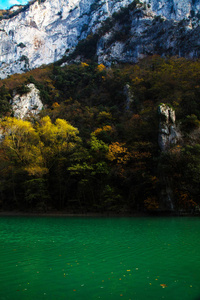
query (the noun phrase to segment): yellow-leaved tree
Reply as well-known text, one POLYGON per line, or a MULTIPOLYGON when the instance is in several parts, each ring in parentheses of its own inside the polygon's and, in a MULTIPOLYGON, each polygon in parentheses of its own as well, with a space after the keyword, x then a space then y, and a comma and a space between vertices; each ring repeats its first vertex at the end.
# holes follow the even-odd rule
POLYGON ((41 143, 40 138, 38 134, 32 124, 28 121, 19 120, 11 117, 7 117, 0 122, 0 126, 2 133, 3 138, 1 144, 1 149, 4 155, 4 157, 9 163, 9 164, 27 171, 34 175, 38 174, 39 176, 47 171, 44 167, 43 162, 43 158, 41 152, 41 143))
MULTIPOLYGON (((25 179, 21 179, 20 183, 24 182, 26 188, 20 187, 20 193, 24 188, 25 198, 29 204, 42 199, 46 201, 50 197, 44 192, 48 189, 44 188, 48 181, 48 175, 51 169, 53 169, 53 173, 59 172, 59 167, 65 164, 69 159, 69 155, 72 154, 76 146, 79 145, 81 140, 78 136, 79 130, 64 120, 60 119, 56 119, 55 124, 52 123, 50 117, 46 116, 41 119, 38 123, 34 125, 30 122, 10 117, 6 117, 0 121, 0 131, 1 135, 0 152, 0 177, 5 178, 5 174, 9 178, 13 191, 13 196, 17 199, 16 190, 19 186, 18 181, 19 175, 25 179)), ((54 175, 55 181, 59 178, 62 178, 62 174, 54 175)))
POLYGON ((78 136, 79 132, 77 128, 74 127, 65 120, 61 119, 56 119, 55 124, 53 124, 49 116, 44 116, 37 125, 37 133, 39 134, 40 140, 42 144, 41 151, 44 159, 45 165, 50 169, 55 162, 57 157, 62 156, 62 154, 71 152, 81 140, 78 136))
POLYGON ((46 173, 56 158, 64 153, 72 151, 81 140, 78 136, 79 131, 65 120, 61 119, 56 119, 55 124, 52 123, 49 116, 44 116, 34 128, 32 122, 16 119, 17 118, 7 117, 0 121, 0 125, 2 137, 1 148, 5 158, 8 161, 13 165, 20 167, 34 175, 34 168, 38 171, 46 173))

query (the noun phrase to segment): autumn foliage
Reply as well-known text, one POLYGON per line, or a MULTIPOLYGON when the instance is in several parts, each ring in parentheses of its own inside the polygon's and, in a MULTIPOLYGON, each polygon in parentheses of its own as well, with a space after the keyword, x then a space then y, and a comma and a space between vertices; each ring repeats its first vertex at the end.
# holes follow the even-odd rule
POLYGON ((16 74, 0 81, 1 142, 0 153, 0 204, 3 209, 45 210, 52 209, 65 209, 71 212, 120 212, 151 211, 158 212, 163 209, 161 193, 164 189, 167 177, 172 192, 175 210, 190 211, 196 210, 200 204, 199 196, 200 160, 200 83, 200 62, 177 58, 166 59, 156 56, 141 60, 137 65, 115 65, 111 68, 107 68, 102 64, 93 63, 88 60, 82 63, 61 67, 57 64, 39 68, 23 74, 16 74), (38 117, 21 120, 12 117, 11 99, 16 90, 24 91, 23 87, 30 82, 34 83, 40 91, 41 98, 45 106, 38 117), (176 110, 177 125, 181 133, 181 140, 165 153, 161 153, 158 144, 158 135, 159 121, 156 109, 161 102, 170 105, 176 110))

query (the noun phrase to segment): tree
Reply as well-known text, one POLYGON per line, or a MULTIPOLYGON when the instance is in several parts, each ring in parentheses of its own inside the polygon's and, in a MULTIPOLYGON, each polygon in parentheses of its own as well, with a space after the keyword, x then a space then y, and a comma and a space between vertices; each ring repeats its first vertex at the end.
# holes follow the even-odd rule
POLYGON ((33 127, 33 125, 28 121, 19 120, 11 117, 7 117, 0 121, 0 126, 2 130, 3 138, 1 145, 1 148, 5 156, 13 166, 21 167, 25 170, 28 167, 32 167, 42 165, 43 159, 41 155, 41 149, 40 151, 41 146, 40 139, 38 134, 33 127))
POLYGON ((42 144, 41 150, 46 166, 50 169, 55 163, 57 158, 61 156, 65 153, 68 153, 73 151, 77 144, 81 142, 81 140, 78 136, 79 131, 65 120, 61 119, 56 119, 55 124, 53 124, 49 116, 46 116, 41 119, 36 128, 40 138, 42 144))
POLYGON ((81 140, 78 136, 78 130, 66 121, 61 119, 57 119, 54 125, 48 116, 41 119, 39 123, 34 126, 31 122, 9 117, 7 117, 0 121, 0 127, 2 131, 1 154, 2 162, 6 161, 11 171, 6 175, 12 179, 13 185, 13 194, 16 194, 15 183, 17 178, 14 174, 23 174, 18 185, 21 189, 20 194, 22 193, 24 181, 30 187, 25 190, 24 199, 28 201, 32 206, 33 199, 36 199, 38 194, 39 194, 42 186, 45 187, 47 180, 53 182, 53 187, 60 190, 56 193, 61 196, 60 189, 61 183, 65 186, 63 181, 67 177, 59 170, 62 170, 62 166, 68 167, 66 165, 69 160, 69 156, 75 149, 81 140), (38 186, 37 190, 33 191, 36 186, 38 186))
POLYGON ((7 113, 11 111, 11 106, 9 102, 11 98, 11 96, 8 90, 5 86, 4 84, 0 89, 0 115, 1 117, 7 113))

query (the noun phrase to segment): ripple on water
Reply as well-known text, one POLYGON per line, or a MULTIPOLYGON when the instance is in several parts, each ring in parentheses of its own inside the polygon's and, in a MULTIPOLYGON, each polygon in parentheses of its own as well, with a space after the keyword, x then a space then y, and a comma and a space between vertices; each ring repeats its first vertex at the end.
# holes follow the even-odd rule
POLYGON ((200 276, 200 243, 199 238, 200 222, 198 218, 115 218, 30 218, 0 218, 0 255, 1 259, 0 278, 0 299, 56 299, 99 299, 119 299, 123 298, 128 299, 176 299, 191 300, 196 298, 200 292, 199 280, 200 276))

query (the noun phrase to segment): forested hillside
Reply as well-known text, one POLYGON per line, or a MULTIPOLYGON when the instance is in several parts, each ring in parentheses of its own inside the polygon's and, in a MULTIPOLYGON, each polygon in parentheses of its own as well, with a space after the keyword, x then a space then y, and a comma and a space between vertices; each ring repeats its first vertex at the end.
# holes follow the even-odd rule
POLYGON ((193 212, 198 210, 200 190, 199 184, 200 168, 200 62, 178 58, 165 59, 158 56, 152 56, 132 65, 114 65, 110 68, 88 61, 61 67, 57 64, 42 67, 20 75, 13 75, 6 79, 0 81, 1 142, 0 155, 0 205, 3 210, 21 209, 27 211, 46 211, 54 209, 77 213, 92 212, 107 212, 132 213, 140 211, 168 211, 162 192, 168 187, 172 196, 173 210, 193 212), (30 116, 25 120, 19 120, 13 117, 11 102, 14 93, 27 94, 26 84, 33 82, 40 91, 40 96, 45 106, 39 116, 30 116), (161 151, 158 144, 159 120, 158 107, 163 102, 174 109, 176 114, 176 126, 181 134, 179 140, 166 151, 161 151))

